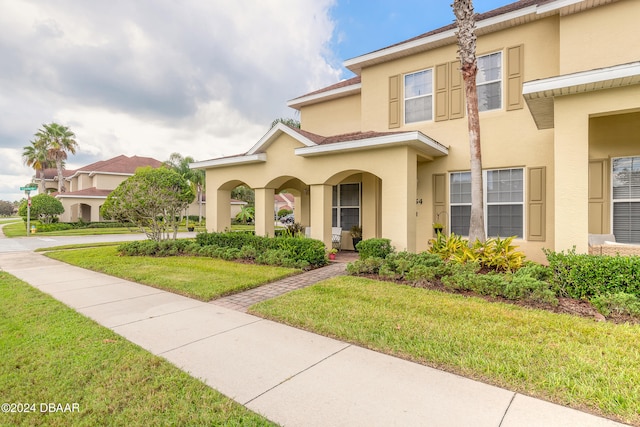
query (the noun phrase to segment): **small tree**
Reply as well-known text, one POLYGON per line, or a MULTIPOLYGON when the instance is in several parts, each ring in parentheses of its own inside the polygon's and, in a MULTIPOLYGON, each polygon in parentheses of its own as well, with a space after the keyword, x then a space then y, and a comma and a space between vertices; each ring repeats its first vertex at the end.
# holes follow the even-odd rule
POLYGON ((13 203, 4 200, 0 200, 0 216, 9 216, 13 214, 14 210, 14 208, 13 203))
POLYGON ((240 211, 236 216, 236 220, 241 222, 246 225, 246 224, 254 219, 255 215, 255 207, 243 206, 240 211))
MULTIPOLYGON (((56 217, 64 212, 64 208, 61 202, 56 198, 46 194, 40 194, 31 198, 31 207, 30 212, 32 221, 33 220, 37 219, 46 224, 52 223, 56 217)), ((19 208, 18 214, 26 221, 27 217, 27 200, 23 200, 19 208)))
POLYGON ((134 175, 123 182, 108 196, 101 209, 101 213, 104 218, 130 222, 134 224, 152 240, 159 241, 172 238, 176 240, 182 212, 194 199, 194 194, 187 180, 176 172, 165 167, 157 168, 146 167, 138 169, 134 175))
POLYGON ((279 123, 282 123, 290 127, 295 128, 301 128, 301 124, 300 121, 290 118, 278 118, 271 123, 271 129, 279 123))

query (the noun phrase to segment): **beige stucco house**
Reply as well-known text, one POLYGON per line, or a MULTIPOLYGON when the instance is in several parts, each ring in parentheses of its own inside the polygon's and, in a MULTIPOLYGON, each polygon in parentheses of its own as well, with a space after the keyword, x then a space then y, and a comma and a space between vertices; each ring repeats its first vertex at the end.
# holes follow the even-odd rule
POLYGON ((65 212, 58 218, 62 222, 74 222, 80 219, 86 222, 92 222, 101 221, 100 208, 110 193, 122 182, 134 174, 137 168, 146 166, 157 167, 162 166, 162 162, 153 158, 136 156, 129 157, 122 155, 110 159, 93 163, 75 170, 65 170, 63 174, 65 181, 66 192, 57 193, 57 173, 55 169, 45 169, 45 188, 62 202, 65 212))
MULTIPOLYGON (((486 228, 488 236, 517 236, 517 244, 534 260, 544 259, 541 249, 588 251, 588 233, 614 233, 618 241, 640 243, 640 33, 637 29, 640 0, 523 0, 477 16, 478 80, 482 146, 486 228)), ((296 219, 311 229, 311 235, 330 245, 332 225, 347 230, 354 224, 361 224, 364 238, 389 237, 397 250, 424 251, 433 235, 432 222, 444 222, 446 231, 464 235, 468 232, 470 210, 470 185, 468 132, 454 26, 447 26, 344 62, 356 77, 289 101, 288 105, 300 112, 301 130, 277 124, 245 154, 194 163, 192 167, 207 170, 207 228, 220 231, 229 226, 229 192, 240 183, 252 187, 256 195, 256 233, 273 236, 273 195, 285 189, 295 195, 296 219)))

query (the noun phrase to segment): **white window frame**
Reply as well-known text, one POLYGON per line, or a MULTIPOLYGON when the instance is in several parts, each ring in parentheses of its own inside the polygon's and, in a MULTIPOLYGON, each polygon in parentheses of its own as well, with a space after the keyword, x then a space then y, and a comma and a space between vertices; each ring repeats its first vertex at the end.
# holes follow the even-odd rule
POLYGON ((428 68, 410 73, 403 75, 403 115, 404 123, 407 124, 417 123, 429 121, 433 121, 434 111, 434 72, 433 68, 428 68), (424 94, 420 94, 416 96, 407 96, 407 92, 406 88, 407 86, 406 81, 407 77, 421 73, 426 73, 427 71, 430 75, 431 79, 431 92, 424 94), (431 116, 423 120, 407 121, 407 110, 406 106, 408 101, 417 99, 421 98, 430 98, 431 108, 431 116))
MULTIPOLYGON (((628 156, 612 157, 610 163, 610 186, 611 190, 610 197, 611 201, 610 216, 610 227, 611 233, 614 233, 614 213, 615 203, 640 203, 640 197, 636 198, 614 199, 614 164, 616 160, 627 159, 640 159, 640 154, 635 156, 628 156)), ((627 242, 630 243, 640 243, 640 242, 627 242)), ((617 235, 615 239, 619 239, 617 235)))
MULTIPOLYGON (((491 204, 493 206, 512 205, 522 205, 522 235, 515 238, 518 240, 525 240, 526 210, 525 202, 526 200, 526 176, 524 167, 506 167, 504 168, 487 169, 482 171, 483 181, 483 203, 484 229, 487 237, 498 237, 496 236, 489 236, 488 231, 488 223, 489 219, 488 214, 488 208, 491 204), (518 170, 518 169, 522 171, 522 202, 488 202, 488 181, 487 177, 489 172, 497 171, 518 170)), ((471 202, 466 203, 460 202, 453 203, 451 200, 451 177, 453 174, 470 173, 470 171, 457 171, 449 173, 448 187, 449 185, 448 194, 449 199, 448 208, 448 215, 451 220, 453 218, 451 206, 471 206, 471 202)), ((449 224, 450 232, 453 224, 449 224)), ((509 236, 499 236, 502 237, 511 237, 509 236)))
MULTIPOLYGON (((504 63, 504 55, 502 51, 497 51, 478 56, 477 59, 478 59, 498 54, 500 57, 500 78, 479 83, 476 81, 477 88, 495 83, 499 83, 500 91, 500 105, 496 108, 481 109, 481 100, 479 95, 478 98, 478 104, 479 112, 494 111, 503 109, 504 101, 504 83, 503 85, 505 68, 504 63)), ((480 68, 478 64, 478 76, 480 73, 480 68)))
POLYGON ((336 209, 336 225, 332 224, 333 227, 342 227, 341 222, 341 217, 340 213, 341 209, 349 209, 358 208, 358 225, 361 226, 362 224, 362 186, 361 182, 345 182, 334 186, 336 189, 336 204, 332 204, 332 216, 333 214, 333 209, 336 209), (358 187, 358 205, 344 205, 344 206, 340 204, 340 194, 342 185, 352 185, 357 183, 358 187))

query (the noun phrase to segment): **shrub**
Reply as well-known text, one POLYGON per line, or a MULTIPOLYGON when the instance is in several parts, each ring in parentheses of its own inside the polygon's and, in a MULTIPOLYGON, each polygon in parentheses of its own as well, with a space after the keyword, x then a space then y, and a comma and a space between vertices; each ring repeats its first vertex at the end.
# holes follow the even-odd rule
POLYGON ((252 232, 225 232, 221 233, 213 232, 212 233, 206 232, 197 233, 196 238, 196 242, 201 246, 207 246, 211 245, 225 247, 233 247, 239 249, 246 245, 253 246, 260 250, 262 249, 266 249, 265 245, 259 243, 262 238, 253 234, 252 232))
POLYGON ((285 208, 281 209, 277 212, 277 217, 280 218, 281 218, 292 213, 293 213, 293 211, 285 208))
POLYGON ((324 243, 315 239, 296 237, 283 237, 279 238, 271 239, 274 248, 277 249, 285 250, 289 258, 298 261, 305 261, 308 265, 319 266, 324 265, 328 262, 327 259, 324 243))
POLYGON ((186 239, 179 239, 177 240, 169 240, 161 241, 145 240, 129 242, 119 245, 117 249, 122 255, 135 256, 172 256, 188 254, 195 254, 199 247, 190 240, 186 239))
POLYGON ((414 270, 418 267, 430 268, 435 270, 442 265, 442 260, 436 255, 424 252, 418 254, 405 251, 397 253, 393 252, 387 255, 383 263, 380 267, 379 272, 380 276, 390 279, 405 279, 410 271, 414 270))
POLYGON ((370 257, 365 259, 360 259, 348 264, 347 265, 346 270, 348 274, 377 274, 380 268, 384 263, 384 259, 377 257, 370 257))
POLYGON ((51 223, 47 224, 41 223, 42 224, 37 224, 36 227, 37 232, 47 232, 58 231, 69 230, 74 228, 71 224, 65 223, 51 223))
POLYGON ((471 262, 478 263, 481 267, 496 271, 511 272, 518 270, 524 264, 525 258, 524 253, 516 250, 517 246, 513 245, 514 236, 503 239, 499 237, 488 239, 484 242, 477 241, 470 246, 468 240, 464 239, 460 236, 453 234, 446 236, 439 233, 436 239, 430 239, 431 247, 428 252, 439 255, 444 261, 454 261, 460 263, 464 263, 471 262))
POLYGON ((258 251, 252 246, 248 245, 244 245, 240 250, 239 257, 243 259, 254 259, 257 257, 258 251))
MULTIPOLYGON (((204 232, 196 234, 196 242, 203 247, 212 246, 222 248, 234 248, 240 252, 232 252, 236 258, 254 259, 258 262, 268 264, 264 259, 273 259, 276 265, 284 265, 280 256, 270 252, 268 257, 264 254, 270 250, 283 251, 284 257, 288 260, 286 264, 306 267, 311 266, 321 266, 328 263, 324 243, 318 240, 291 236, 272 238, 255 235, 251 233, 237 232, 213 233, 204 232)), ((219 257, 232 256, 228 254, 220 256, 216 249, 200 251, 211 256, 217 253, 219 257)))
POLYGON ((558 305, 558 300, 549 283, 538 279, 529 274, 522 274, 519 270, 517 274, 507 276, 508 280, 504 289, 502 296, 508 299, 515 300, 528 300, 548 303, 554 305, 558 305))
POLYGON ((373 238, 365 240, 359 242, 356 247, 359 253, 359 258, 363 260, 372 257, 385 258, 394 251, 390 239, 380 238, 373 238))
POLYGON ((440 267, 432 267, 421 265, 414 265, 405 275, 405 279, 413 283, 421 284, 430 282, 440 275, 440 267))
POLYGON ((431 244, 430 253, 439 255, 443 261, 447 261, 456 258, 459 260, 465 259, 465 252, 468 252, 469 248, 468 241, 453 233, 447 236, 439 232, 436 239, 432 239, 428 242, 431 244))
POLYGON ((613 312, 619 314, 628 314, 634 316, 640 316, 640 299, 637 295, 621 292, 617 293, 597 296, 591 299, 591 303, 595 306, 598 311, 605 316, 609 316, 613 312))
POLYGON ((603 295, 615 294, 623 292, 640 296, 640 257, 600 256, 581 254, 576 254, 574 250, 559 253, 547 250, 545 252, 552 274, 552 283, 556 288, 557 292, 561 295, 579 299, 588 299, 603 295))

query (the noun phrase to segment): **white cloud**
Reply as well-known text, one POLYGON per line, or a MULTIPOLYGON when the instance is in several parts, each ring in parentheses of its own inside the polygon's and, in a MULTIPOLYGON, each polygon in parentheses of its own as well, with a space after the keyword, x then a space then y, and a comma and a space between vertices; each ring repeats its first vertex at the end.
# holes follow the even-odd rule
POLYGON ((57 121, 70 127, 78 135, 79 154, 69 159, 69 169, 120 154, 153 156, 163 161, 176 151, 200 160, 242 152, 251 147, 267 130, 273 119, 295 115, 285 101, 340 80, 341 67, 329 48, 335 30, 329 11, 335 0, 235 0, 186 1, 152 0, 98 2, 15 0, 0 0, 0 54, 4 58, 0 73, 0 147, 7 148, 12 166, 2 166, 0 174, 21 174, 20 182, 30 179, 31 172, 21 165, 20 152, 42 124, 57 121))

